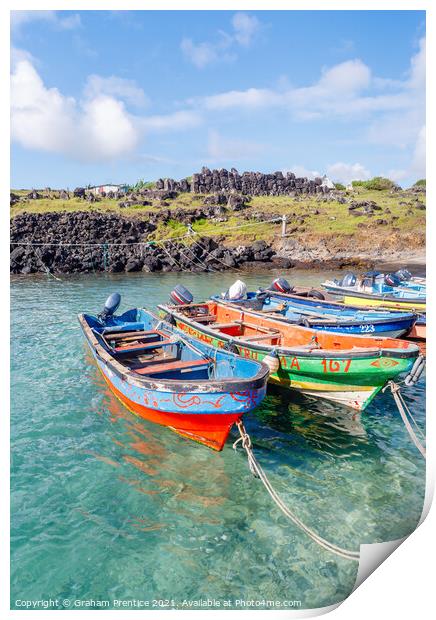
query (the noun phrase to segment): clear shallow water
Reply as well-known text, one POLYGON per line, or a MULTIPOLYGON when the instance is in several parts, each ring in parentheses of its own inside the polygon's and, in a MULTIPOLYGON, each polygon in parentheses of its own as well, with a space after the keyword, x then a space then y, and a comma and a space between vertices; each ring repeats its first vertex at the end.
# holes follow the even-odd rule
MULTIPOLYGON (((130 414, 111 394, 92 362, 75 319, 78 311, 98 312, 109 293, 118 290, 123 296, 122 309, 167 301, 169 290, 180 281, 199 298, 224 290, 241 274, 150 274, 66 277, 61 283, 45 277, 12 279, 12 457, 11 606, 16 609, 16 599, 146 599, 168 599, 180 607, 186 599, 231 599, 251 599, 300 600, 303 608, 327 606, 346 597, 353 587, 358 565, 325 552, 287 521, 271 502, 261 483, 250 475, 243 451, 232 451, 235 432, 222 453, 216 453, 130 414)), ((284 500, 304 521, 328 540, 356 550, 359 543, 381 542, 405 536, 414 529, 420 517, 425 489, 424 461, 412 444, 390 396, 381 394, 362 416, 331 404, 302 398, 272 387, 263 405, 244 419, 259 460, 284 500)), ((425 381, 421 379, 415 391, 404 394, 422 429, 425 422, 425 381)), ((317 283, 334 273, 293 270, 288 277, 293 283, 317 283)), ((248 285, 268 284, 276 272, 242 274, 248 285)))

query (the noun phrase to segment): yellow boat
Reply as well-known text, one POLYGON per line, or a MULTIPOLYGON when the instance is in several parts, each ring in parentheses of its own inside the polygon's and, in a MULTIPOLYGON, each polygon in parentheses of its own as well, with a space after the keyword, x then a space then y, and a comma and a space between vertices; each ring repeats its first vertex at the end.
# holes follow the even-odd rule
POLYGON ((342 302, 347 305, 359 306, 383 307, 411 311, 418 313, 422 313, 426 311, 426 299, 401 300, 393 298, 388 295, 382 295, 378 296, 373 294, 358 293, 356 292, 351 294, 344 294, 342 302))

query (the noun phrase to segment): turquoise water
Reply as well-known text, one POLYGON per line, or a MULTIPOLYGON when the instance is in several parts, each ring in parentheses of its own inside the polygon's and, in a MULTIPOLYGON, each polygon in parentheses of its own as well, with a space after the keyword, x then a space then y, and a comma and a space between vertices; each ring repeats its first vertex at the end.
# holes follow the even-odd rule
MULTIPOLYGON (((117 290, 123 295, 122 309, 167 301, 169 290, 180 281, 198 297, 225 290, 240 274, 83 275, 58 281, 42 277, 12 279, 12 397, 11 420, 12 456, 11 607, 19 607, 17 600, 59 599, 58 607, 75 607, 74 600, 108 601, 138 599, 176 607, 201 599, 230 600, 230 608, 239 608, 236 600, 254 600, 258 609, 265 608, 264 600, 300 601, 303 608, 326 606, 345 598, 353 587, 358 565, 323 551, 277 511, 260 482, 251 477, 243 451, 233 451, 234 432, 222 453, 217 453, 130 414, 110 393, 88 354, 75 318, 79 311, 98 312, 109 293, 117 290)), ((310 400, 273 388, 262 405, 245 419, 257 457, 284 500, 305 522, 330 541, 355 550, 358 544, 391 540, 410 534, 420 517, 425 487, 424 462, 411 442, 390 396, 381 394, 362 416, 326 402, 310 400)), ((414 391, 404 392, 420 426, 424 428, 425 385, 423 377, 414 391)), ((335 273, 293 272, 288 276, 294 283, 317 282, 335 273)), ((275 272, 242 275, 252 287, 270 282, 275 272)))

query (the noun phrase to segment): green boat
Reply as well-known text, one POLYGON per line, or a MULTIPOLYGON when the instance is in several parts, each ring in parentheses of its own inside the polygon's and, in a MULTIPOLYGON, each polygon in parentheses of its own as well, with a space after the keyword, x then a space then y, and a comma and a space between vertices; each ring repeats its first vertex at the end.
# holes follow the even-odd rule
POLYGON ((265 362, 270 368, 270 381, 309 396, 325 399, 362 411, 366 408, 387 382, 418 367, 423 367, 423 360, 415 344, 395 338, 348 335, 325 331, 318 331, 300 326, 293 325, 218 301, 209 301, 200 304, 158 305, 160 317, 172 323, 190 335, 217 348, 227 348, 243 356, 265 362))

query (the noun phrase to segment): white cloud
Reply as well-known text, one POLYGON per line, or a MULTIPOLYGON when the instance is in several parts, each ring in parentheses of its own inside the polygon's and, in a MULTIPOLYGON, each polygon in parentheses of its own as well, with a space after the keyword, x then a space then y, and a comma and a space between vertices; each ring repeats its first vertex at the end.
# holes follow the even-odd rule
POLYGON ((417 177, 421 178, 425 178, 426 174, 426 129, 425 124, 419 131, 414 150, 411 169, 411 172, 415 173, 417 177))
POLYGON ((375 102, 370 98, 361 98, 359 93, 369 86, 371 79, 370 69, 361 61, 357 59, 344 62, 323 71, 319 80, 311 86, 295 88, 291 87, 280 89, 266 89, 250 88, 244 91, 230 91, 206 97, 199 100, 199 104, 211 109, 266 107, 280 107, 289 109, 300 117, 311 118, 329 114, 350 115, 357 113, 379 106, 392 106, 392 101, 381 101, 375 102))
POLYGON ((200 43, 196 45, 190 38, 184 38, 181 43, 181 49, 184 54, 196 67, 201 69, 212 62, 216 61, 218 57, 218 46, 206 42, 200 43))
POLYGON ((381 101, 384 105, 379 105, 378 109, 381 113, 369 126, 367 132, 367 138, 370 143, 394 146, 404 149, 415 146, 422 128, 425 124, 425 39, 421 39, 418 52, 411 58, 410 69, 407 77, 404 81, 397 83, 396 91, 375 99, 380 103, 381 101))
POLYGON ((210 110, 221 110, 233 108, 260 108, 276 106, 282 104, 282 100, 280 94, 268 89, 261 89, 251 88, 244 91, 230 91, 211 96, 207 96, 198 101, 201 105, 210 110))
MULTIPOLYGON (((32 63, 25 59, 17 62, 11 76, 11 131, 12 139, 29 149, 57 153, 83 161, 100 161, 117 158, 133 152, 145 132, 184 129, 191 127, 200 121, 199 114, 191 111, 179 112, 167 115, 143 117, 129 114, 122 100, 104 91, 109 89, 96 89, 82 100, 65 96, 57 88, 47 88, 32 63)), ((110 82, 113 93, 120 90, 120 85, 125 86, 124 81, 119 82, 115 80, 110 82)))
POLYGON ((315 177, 319 177, 323 176, 319 172, 315 170, 311 170, 301 165, 295 165, 293 166, 287 170, 283 170, 283 173, 289 172, 293 172, 297 177, 304 177, 310 179, 314 179, 315 177))
POLYGON ((419 88, 417 89, 425 88, 426 74, 426 39, 422 38, 419 42, 419 51, 412 57, 411 62, 409 84, 412 88, 419 88))
POLYGON ((261 27, 259 20, 255 17, 242 12, 234 14, 232 21, 232 32, 219 31, 217 38, 213 41, 204 41, 196 44, 191 38, 186 37, 182 39, 180 46, 182 51, 186 58, 192 62, 197 68, 202 69, 212 63, 219 61, 227 61, 235 59, 235 51, 238 46, 248 48, 252 43, 257 33, 261 27))
POLYGON ((12 46, 10 53, 11 67, 14 67, 19 61, 26 60, 35 65, 36 60, 32 54, 26 50, 12 46))
POLYGON ((114 76, 104 77, 95 74, 88 76, 85 88, 85 96, 91 99, 100 95, 105 95, 118 97, 127 103, 137 107, 146 107, 149 103, 149 99, 141 88, 137 86, 134 80, 125 79, 114 76))
POLYGON ((234 37, 237 43, 247 48, 251 43, 254 37, 260 28, 260 21, 255 17, 242 12, 237 12, 232 19, 232 24, 234 31, 234 37))
MULTIPOLYGON (((299 87, 286 85, 278 88, 250 88, 240 91, 234 90, 198 98, 193 104, 211 110, 266 108, 280 108, 290 111, 296 118, 303 119, 323 118, 333 116, 345 119, 356 119, 363 120, 377 114, 387 113, 389 118, 382 118, 383 128, 375 125, 368 130, 373 133, 374 140, 392 140, 394 134, 398 135, 398 123, 395 113, 403 120, 405 112, 411 115, 416 115, 419 128, 422 124, 423 101, 425 68, 425 45, 421 41, 419 53, 411 59, 410 75, 404 81, 380 79, 372 76, 370 68, 359 59, 349 60, 323 70, 319 79, 311 85, 299 87), (392 131, 388 125, 392 118, 395 126, 392 131)), ((403 123, 402 133, 406 134, 405 142, 410 143, 410 134, 414 137, 417 132, 416 120, 410 119, 414 122, 403 123)))
POLYGON ((11 28, 16 31, 20 29, 24 25, 33 21, 45 21, 60 29, 67 30, 75 29, 81 25, 80 15, 77 13, 72 13, 68 11, 36 10, 17 10, 15 11, 11 11, 11 28))
POLYGON ((55 88, 46 88, 40 76, 29 62, 25 60, 18 62, 11 78, 11 128, 12 138, 27 148, 59 153, 86 160, 99 159, 109 159, 131 151, 136 145, 138 136, 133 122, 125 110, 123 103, 111 97, 100 95, 80 105, 74 98, 64 96, 55 88))
POLYGON ((133 151, 139 141, 139 134, 133 119, 126 112, 123 103, 109 96, 101 95, 84 104, 79 126, 81 138, 88 142, 89 155, 96 159, 103 158, 111 159, 133 151))
POLYGON ((142 128, 148 131, 186 130, 197 126, 202 123, 202 116, 196 112, 188 110, 186 111, 182 110, 170 114, 162 115, 154 115, 141 118, 139 122, 142 128))
POLYGON ((371 78, 371 70, 359 59, 354 59, 336 65, 329 69, 324 70, 317 86, 320 90, 330 94, 337 92, 342 93, 354 93, 366 88, 369 86, 371 78))
POLYGON ((366 180, 371 178, 371 172, 360 163, 350 164, 341 162, 337 162, 327 167, 327 174, 333 181, 347 184, 354 180, 366 180))
POLYGON ((208 153, 212 160, 217 161, 230 160, 234 161, 242 159, 247 159, 262 151, 263 147, 262 146, 251 141, 248 141, 224 137, 215 130, 210 130, 208 137, 208 153))

